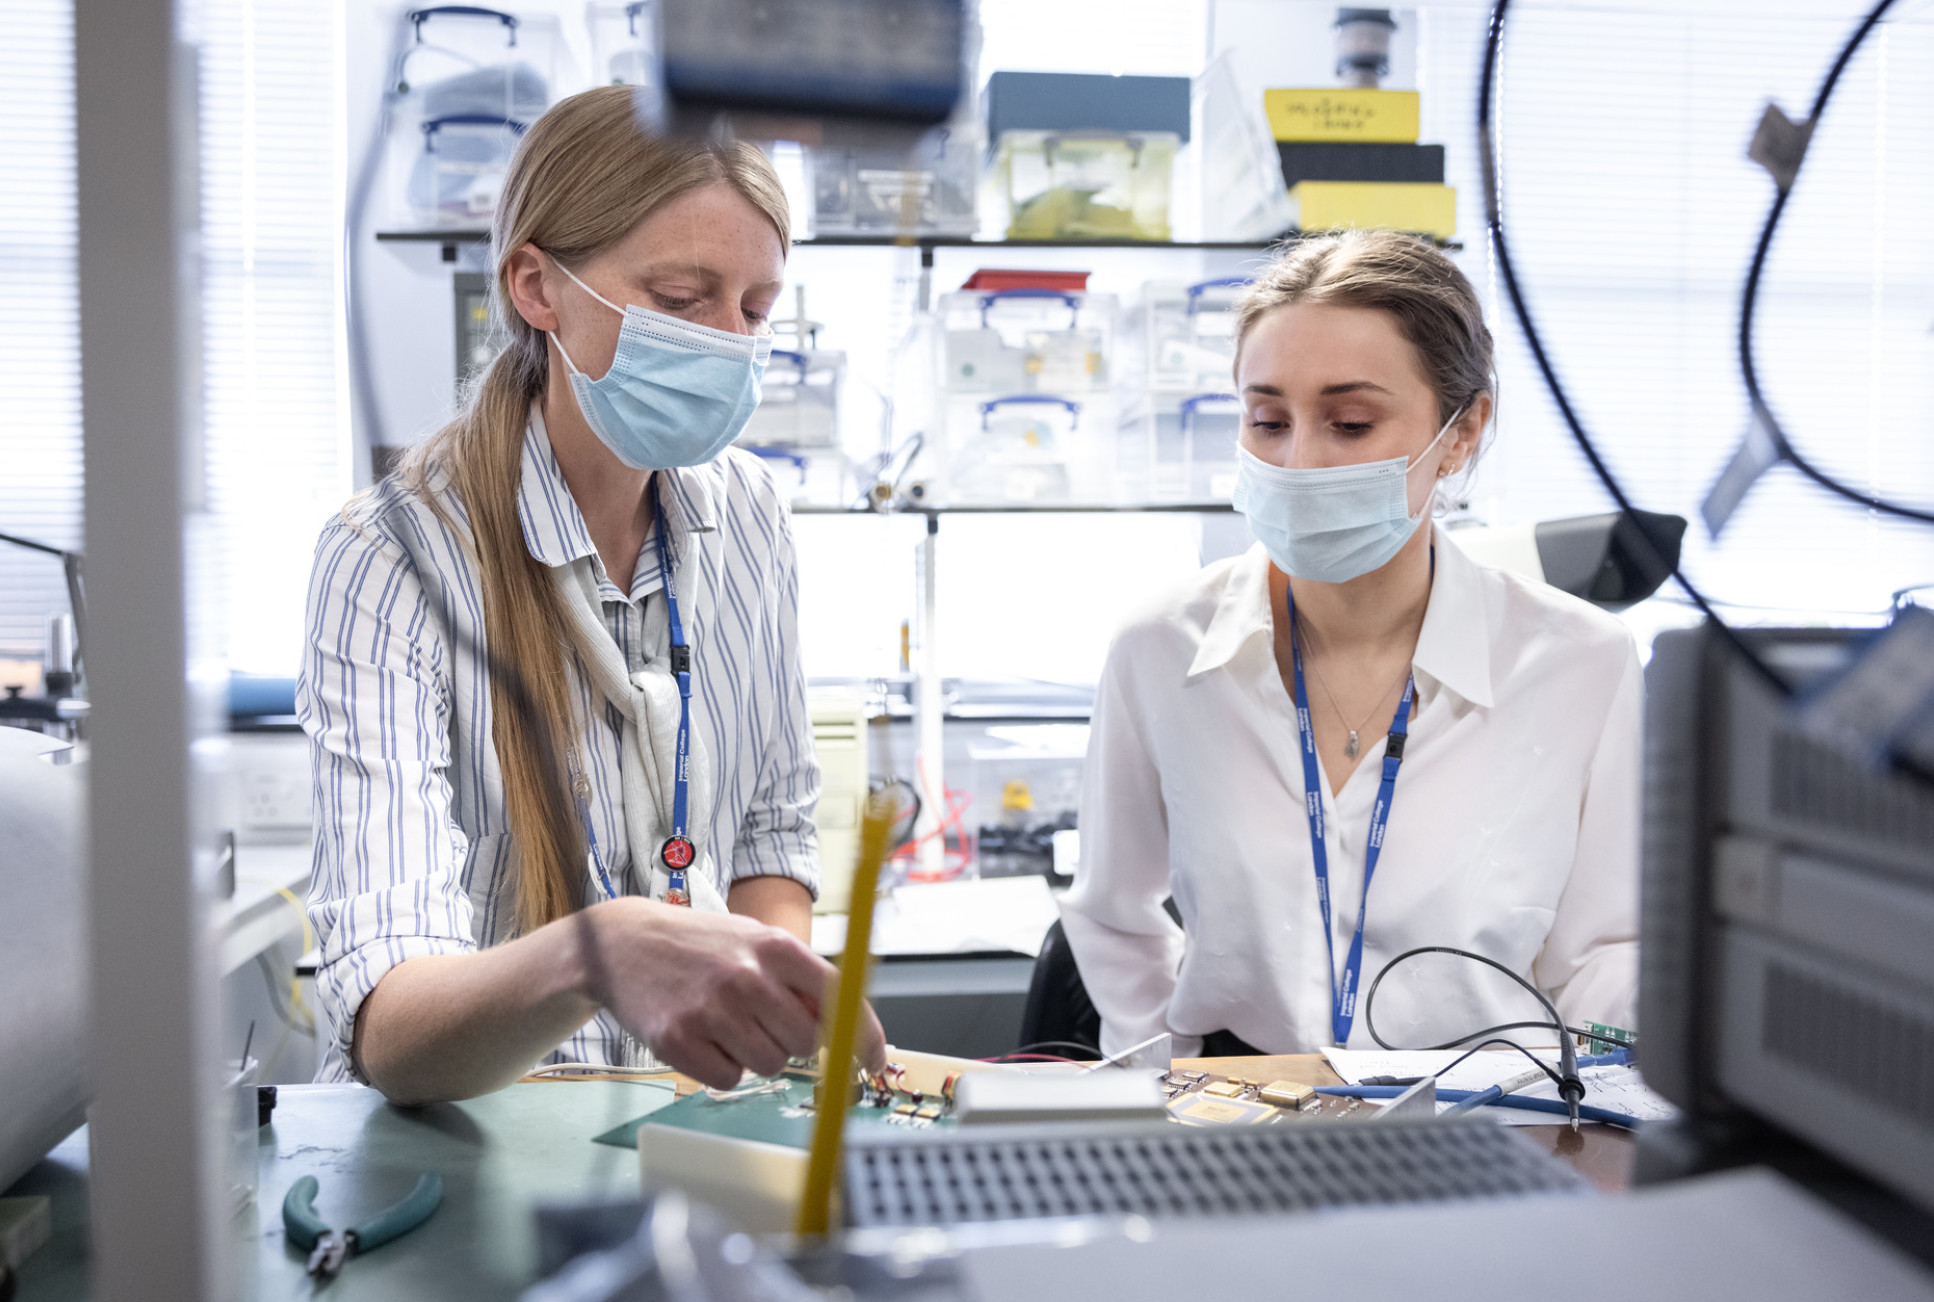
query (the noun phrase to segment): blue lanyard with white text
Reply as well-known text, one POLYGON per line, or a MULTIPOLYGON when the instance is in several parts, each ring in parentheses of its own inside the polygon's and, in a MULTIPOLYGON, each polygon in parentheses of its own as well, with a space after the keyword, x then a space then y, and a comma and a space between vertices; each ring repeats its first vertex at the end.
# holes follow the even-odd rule
POLYGON ((694 843, 688 838, 691 676, 691 657, 676 598, 668 537, 670 528, 663 512, 658 473, 651 478, 659 564, 669 626, 670 660, 680 696, 680 718, 676 737, 674 789, 671 834, 661 846, 660 858, 670 875, 665 903, 688 906, 691 902, 687 873, 696 858, 694 843))
POLYGON ((1409 676, 1389 732, 1380 785, 1372 815, 1364 862, 1363 888, 1354 935, 1345 961, 1340 986, 1337 980, 1321 780, 1296 628, 1293 593, 1286 593, 1290 631, 1295 699, 1311 845, 1333 998, 1332 1029, 1335 1046, 1346 1047, 1352 1027, 1363 954, 1368 892, 1380 855, 1406 741, 1410 710, 1415 694, 1414 673, 1409 676))

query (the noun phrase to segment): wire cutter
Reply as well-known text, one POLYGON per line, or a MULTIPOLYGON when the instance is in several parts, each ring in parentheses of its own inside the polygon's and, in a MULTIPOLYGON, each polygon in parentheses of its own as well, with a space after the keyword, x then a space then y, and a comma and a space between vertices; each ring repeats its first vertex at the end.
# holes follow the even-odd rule
POLYGON ((334 1278, 349 1257, 374 1250, 422 1225, 439 1207, 443 1188, 440 1176, 433 1172, 425 1172, 407 1196, 358 1225, 339 1232, 324 1224, 313 1207, 319 1184, 315 1176, 301 1176, 288 1191, 281 1208, 287 1241, 310 1253, 307 1263, 308 1274, 324 1279, 334 1278))

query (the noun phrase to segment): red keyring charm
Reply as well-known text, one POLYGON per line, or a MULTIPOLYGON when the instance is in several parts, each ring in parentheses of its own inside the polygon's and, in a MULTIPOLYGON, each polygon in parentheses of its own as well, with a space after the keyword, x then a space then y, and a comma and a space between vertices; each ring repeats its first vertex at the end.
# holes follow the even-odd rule
POLYGON ((661 849, 661 860, 668 869, 675 871, 681 871, 689 868, 695 860, 695 848, 691 842, 683 837, 673 836, 666 840, 661 849))

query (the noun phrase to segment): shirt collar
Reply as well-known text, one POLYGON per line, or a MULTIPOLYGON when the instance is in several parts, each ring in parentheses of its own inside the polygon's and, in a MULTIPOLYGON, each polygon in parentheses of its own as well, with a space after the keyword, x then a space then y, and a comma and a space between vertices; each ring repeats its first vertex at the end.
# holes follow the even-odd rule
MULTIPOLYGON (((1416 671, 1474 704, 1488 709, 1493 703, 1489 658, 1489 623, 1478 568, 1438 525, 1432 524, 1436 561, 1432 589, 1413 662, 1416 671)), ((1259 543, 1235 561, 1188 672, 1191 677, 1224 666, 1256 635, 1273 636, 1273 614, 1269 600, 1269 559, 1259 543)))
POLYGON ((1269 598, 1269 560, 1261 544, 1257 543, 1237 559, 1231 569, 1188 672, 1191 677, 1219 668, 1228 663, 1253 636, 1273 634, 1273 621, 1269 598))
POLYGON ((1436 564, 1433 585, 1413 662, 1415 669, 1476 706, 1490 708, 1493 704, 1490 658, 1490 618, 1479 568, 1440 525, 1432 524, 1436 564))
MULTIPOLYGON (((523 443, 518 508, 528 549, 533 557, 548 567, 561 567, 595 554, 596 547, 554 455, 538 404, 533 404, 523 443)), ((664 480, 660 497, 670 528, 673 556, 681 558, 690 534, 712 532, 717 528, 712 466, 655 472, 664 480)))

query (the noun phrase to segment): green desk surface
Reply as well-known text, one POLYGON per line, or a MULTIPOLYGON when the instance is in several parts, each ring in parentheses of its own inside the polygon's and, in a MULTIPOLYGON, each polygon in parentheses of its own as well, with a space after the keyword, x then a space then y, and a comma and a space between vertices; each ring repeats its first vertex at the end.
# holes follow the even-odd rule
MULTIPOLYGON (((284 1300, 310 1297, 303 1256, 284 1242, 279 1208, 289 1186, 309 1173, 321 1182, 316 1208, 332 1226, 345 1227, 406 1194, 422 1170, 437 1170, 444 1182, 443 1204, 429 1222, 406 1237, 351 1262, 324 1295, 345 1302, 391 1299, 514 1299, 532 1280, 537 1260, 532 1210, 543 1202, 636 1196, 640 1182, 636 1152, 591 1142, 595 1136, 672 1100, 663 1085, 605 1081, 520 1084, 462 1103, 414 1109, 392 1108, 373 1090, 351 1086, 283 1086, 272 1122, 261 1131, 258 1197, 234 1219, 243 1298, 284 1300)), ((24 1265, 17 1302, 87 1298, 86 1132, 67 1140, 6 1193, 50 1195, 54 1201, 55 1238, 24 1265)))

